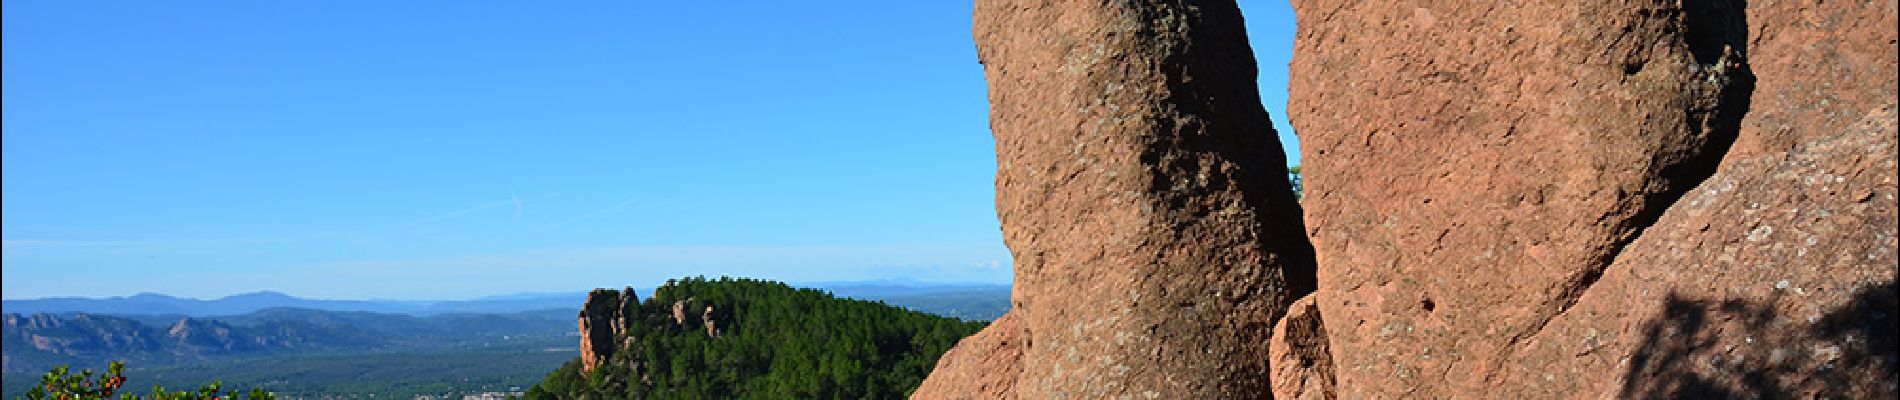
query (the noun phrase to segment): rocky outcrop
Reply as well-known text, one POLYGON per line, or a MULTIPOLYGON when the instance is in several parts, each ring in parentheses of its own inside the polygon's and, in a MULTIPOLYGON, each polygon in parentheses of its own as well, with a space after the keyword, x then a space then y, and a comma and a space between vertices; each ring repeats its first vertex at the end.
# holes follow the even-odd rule
MULTIPOLYGON (((628 347, 638 339, 631 334, 634 323, 638 322, 641 304, 638 296, 630 286, 618 291, 610 289, 596 289, 590 292, 589 297, 578 317, 581 336, 581 352, 582 372, 591 371, 607 362, 619 349, 628 347)), ((692 305, 700 302, 695 298, 688 298, 674 301, 671 305, 672 328, 685 330, 702 329, 708 337, 719 337, 722 333, 719 323, 720 318, 714 305, 706 304, 697 320, 688 319, 686 310, 692 305), (701 327, 693 327, 690 323, 700 323, 701 327)), ((672 290, 670 285, 656 289, 660 291, 672 290)))
POLYGON ((686 306, 691 299, 687 299, 685 300, 678 300, 673 303, 672 308, 672 313, 673 319, 676 325, 683 326, 686 324, 686 306))
MULTIPOLYGON (((1299 208, 1285 175, 1285 160, 1256 90, 1256 71, 1239 12, 1233 2, 1114 2, 1060 1, 1037 3, 985 0, 976 2, 975 40, 990 88, 991 124, 998 156, 997 207, 1005 240, 1016 258, 1012 318, 1021 333, 1021 376, 1013 380, 1016 395, 1033 398, 1232 398, 1266 396, 1267 345, 1272 323, 1293 299, 1311 289, 1312 255, 1303 237, 1299 208)), ((1009 335, 988 332, 966 342, 998 340, 1009 335)), ((968 373, 953 365, 934 379, 968 373)))
POLYGON ((1018 380, 1021 374, 1025 332, 1016 314, 1007 314, 989 323, 984 330, 962 340, 940 358, 929 376, 913 394, 914 399, 997 399, 1016 398, 1018 380))
POLYGON ((614 311, 614 318, 612 326, 615 336, 621 336, 626 334, 628 329, 638 316, 637 314, 639 302, 639 298, 632 287, 624 287, 620 292, 618 298, 619 301, 614 311))
POLYGON ((595 289, 589 293, 588 299, 578 317, 581 336, 580 351, 583 371, 591 371, 613 355, 617 351, 618 337, 623 337, 626 325, 624 325, 626 305, 637 303, 636 299, 627 299, 635 296, 629 287, 622 292, 609 289, 595 289))
POLYGON ((218 351, 229 351, 250 350, 257 346, 257 341, 237 333, 232 326, 216 320, 190 318, 183 318, 170 326, 166 333, 166 338, 184 353, 200 353, 218 351))
POLYGON ((621 290, 618 307, 615 311, 615 318, 612 326, 614 338, 618 336, 621 340, 617 348, 630 348, 635 339, 629 332, 630 325, 637 322, 640 299, 632 287, 625 287, 621 290))
POLYGON ((1094 398, 1121 395, 1191 398, 1252 396, 1268 386, 1282 398, 1587 397, 1894 397, 1896 376, 1895 219, 1896 2, 1689 1, 1505 2, 1294 0, 1300 18, 1291 73, 1290 117, 1304 139, 1304 228, 1286 191, 1255 95, 1237 11, 1225 1, 1189 4, 978 1, 975 32, 987 79, 999 159, 998 210, 1017 271, 1012 318, 962 343, 942 361, 918 397, 956 397, 951 381, 986 382, 984 395, 1094 398), (1313 287, 1269 332, 1255 317, 1273 315, 1313 287), (1309 279, 1303 236, 1311 242, 1318 271, 1309 279))

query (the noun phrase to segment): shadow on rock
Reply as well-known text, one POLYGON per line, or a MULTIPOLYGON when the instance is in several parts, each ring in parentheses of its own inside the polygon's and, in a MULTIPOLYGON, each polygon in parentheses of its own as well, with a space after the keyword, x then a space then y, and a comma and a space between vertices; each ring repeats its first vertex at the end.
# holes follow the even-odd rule
POLYGON ((1760 302, 1742 300, 1710 301, 1686 299, 1673 294, 1666 299, 1662 317, 1643 326, 1642 343, 1631 359, 1620 398, 1875 398, 1894 391, 1900 376, 1896 354, 1896 309, 1900 309, 1894 281, 1862 289, 1848 302, 1818 318, 1798 318, 1777 312, 1782 295, 1760 302))

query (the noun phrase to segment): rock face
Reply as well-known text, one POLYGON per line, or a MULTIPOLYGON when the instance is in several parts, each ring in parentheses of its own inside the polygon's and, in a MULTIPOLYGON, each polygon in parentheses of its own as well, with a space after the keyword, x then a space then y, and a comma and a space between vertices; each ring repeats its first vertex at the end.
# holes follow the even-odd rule
POLYGON ((686 306, 689 300, 676 300, 672 306, 672 315, 676 325, 684 326, 686 323, 686 306))
POLYGON ((184 318, 171 325, 166 334, 166 339, 179 348, 191 352, 247 350, 257 347, 257 342, 236 333, 230 325, 214 320, 191 318, 184 318))
MULTIPOLYGON (((1303 237, 1299 209, 1285 174, 1285 160, 1256 90, 1256 71, 1239 12, 1234 2, 1125 2, 1059 1, 1035 3, 983 0, 976 2, 975 38, 990 88, 991 123, 998 150, 997 205, 1005 240, 1015 257, 1014 326, 1020 326, 1021 374, 1014 382, 1015 395, 1033 398, 1232 398, 1266 396, 1267 345, 1272 323, 1292 300, 1312 288, 1312 254, 1303 237)), ((987 332, 965 342, 973 346, 1006 341, 1012 334, 987 332)), ((971 373, 953 368, 931 379, 971 373)), ((955 387, 928 381, 926 387, 955 387)), ((918 398, 938 395, 920 390, 918 398)))
POLYGON ((1494 384, 1524 398, 1583 395, 1628 398, 1895 398, 1900 395, 1900 361, 1894 358, 1900 335, 1896 328, 1895 265, 1899 265, 1896 199, 1896 115, 1889 107, 1865 116, 1858 124, 1809 142, 1789 153, 1763 155, 1725 164, 1724 169, 1676 204, 1621 255, 1599 283, 1586 293, 1572 310, 1551 323, 1511 357, 1517 360, 1494 384))
POLYGON ((1238 13, 1231 3, 977 2, 975 39, 988 81, 999 163, 997 204, 1006 240, 1016 257, 1015 307, 1010 316, 947 354, 917 397, 1230 398, 1271 394, 1284 398, 1822 397, 1889 398, 1900 396, 1896 287, 1896 166, 1897 2, 1679 1, 1503 2, 1294 0, 1300 18, 1291 73, 1290 117, 1304 139, 1304 204, 1291 202, 1258 99, 1238 13))
POLYGON ((1808 142, 1847 130, 1869 111, 1895 102, 1897 59, 1894 51, 1900 31, 1895 29, 1900 14, 1894 1, 1821 1, 1759 0, 1747 3, 1749 63, 1761 79, 1751 101, 1751 107, 1730 160, 1745 160, 1754 156, 1789 152, 1808 142))
POLYGON ((1294 5, 1302 15, 1291 72, 1290 120, 1303 136, 1307 217, 1320 262, 1318 306, 1337 366, 1336 382, 1343 392, 1372 397, 1442 396, 1452 393, 1483 393, 1487 377, 1515 361, 1508 356, 1594 284, 1620 251, 1678 197, 1712 173, 1737 132, 1753 80, 1743 54, 1745 31, 1738 3, 1685 1, 1688 8, 1645 2, 1427 2, 1405 3, 1297 0, 1294 5))
POLYGON ((628 309, 627 305, 638 303, 630 287, 622 291, 607 289, 596 289, 590 292, 588 299, 578 316, 581 339, 580 351, 583 371, 591 371, 610 357, 617 349, 616 337, 622 334, 626 328, 624 310, 628 309))
MULTIPOLYGON (((1304 138, 1307 220, 1320 263, 1315 301, 1328 340, 1286 352, 1331 354, 1340 398, 1452 397, 1474 393, 1523 398, 1891 394, 1893 389, 1855 376, 1893 376, 1892 348, 1861 328, 1892 305, 1894 218, 1892 149, 1895 59, 1894 3, 1805 4, 1727 1, 1641 2, 1363 2, 1295 0, 1301 18, 1292 71, 1291 120, 1304 138)), ((1303 382, 1321 378, 1321 371, 1293 371, 1303 382)))

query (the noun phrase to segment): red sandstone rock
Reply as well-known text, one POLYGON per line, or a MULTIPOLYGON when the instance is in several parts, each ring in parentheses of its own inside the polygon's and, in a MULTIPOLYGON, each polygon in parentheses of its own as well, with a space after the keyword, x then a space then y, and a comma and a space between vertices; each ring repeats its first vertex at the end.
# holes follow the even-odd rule
POLYGON ((1739 139, 1728 160, 1743 160, 1753 156, 1789 152, 1805 142, 1844 131, 1868 112, 1895 101, 1900 58, 1895 56, 1896 42, 1900 42, 1895 1, 1824 1, 1759 0, 1748 2, 1748 63, 1759 78, 1739 139))
POLYGON ((1230 5, 1087 4, 978 2, 976 33, 988 80, 999 159, 998 209, 1017 264, 1016 311, 947 355, 916 396, 1233 398, 1261 393, 1259 379, 1235 378, 1236 367, 1270 379, 1282 398, 1895 397, 1900 394, 1896 292, 1896 63, 1895 2, 1636 2, 1366 2, 1295 0, 1301 22, 1292 72, 1292 121, 1305 139, 1308 230, 1319 260, 1318 288, 1271 328, 1270 357, 1260 357, 1255 316, 1278 314, 1286 295, 1302 293, 1302 251, 1278 230, 1300 225, 1280 219, 1279 180, 1257 171, 1255 143, 1220 127, 1254 118, 1256 97, 1219 88, 1249 87, 1220 66, 1247 70, 1217 28, 1230 5), (1002 389, 958 392, 963 381, 1002 389))
POLYGON ((1488 377, 1519 362, 1510 355, 1587 291, 1617 254, 1681 194, 1711 174, 1736 134, 1752 80, 1744 59, 1742 9, 1731 2, 1643 2, 1631 1, 1377 2, 1295 0, 1300 20, 1291 72, 1290 119, 1303 138, 1307 220, 1320 263, 1317 304, 1328 334, 1340 397, 1401 398, 1486 393, 1488 377))
POLYGON ((1896 276, 1897 220, 1895 116, 1891 104, 1834 135, 1811 141, 1789 154, 1769 154, 1733 162, 1678 203, 1622 254, 1600 282, 1581 298, 1576 306, 1526 343, 1496 386, 1510 389, 1514 397, 1579 396, 1637 398, 1900 398, 1900 360, 1896 360, 1896 276))
POLYGON ((615 336, 625 329, 614 324, 623 318, 622 309, 623 300, 621 293, 608 289, 595 289, 589 293, 588 299, 578 317, 581 339, 580 351, 583 371, 591 371, 615 352, 616 346, 615 336))
MULTIPOLYGON (((1256 71, 1237 7, 1231 2, 1023 2, 978 0, 974 33, 990 89, 991 121, 998 151, 998 211, 1006 241, 1015 256, 1014 316, 1022 327, 1022 375, 1013 387, 1019 396, 1034 398, 1235 398, 1267 396, 1267 346, 1272 322, 1291 301, 1311 287, 1311 251, 1304 241, 1298 207, 1284 173, 1285 160, 1256 90, 1256 71)), ((968 374, 951 368, 944 376, 968 374)))
POLYGON ((1003 399, 1016 397, 1016 384, 1021 372, 1024 332, 1014 312, 1001 316, 980 332, 962 340, 939 359, 932 373, 912 395, 913 399, 1003 399))
POLYGON ((676 300, 672 307, 672 314, 676 325, 684 327, 686 323, 685 307, 689 300, 676 300))

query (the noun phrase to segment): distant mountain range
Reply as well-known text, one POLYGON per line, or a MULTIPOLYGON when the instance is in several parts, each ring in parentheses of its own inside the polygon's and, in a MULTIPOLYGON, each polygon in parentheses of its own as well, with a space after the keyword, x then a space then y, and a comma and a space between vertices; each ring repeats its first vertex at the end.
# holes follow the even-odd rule
POLYGON ((180 315, 198 317, 240 315, 271 308, 295 308, 331 311, 371 312, 423 316, 447 313, 503 313, 555 309, 576 309, 585 299, 584 293, 527 293, 493 296, 467 300, 442 301, 376 300, 328 300, 299 298, 276 292, 260 291, 210 300, 183 298, 153 293, 142 293, 126 297, 94 298, 64 297, 0 301, 0 307, 4 312, 20 314, 81 312, 97 314, 140 315, 180 315))
POLYGON ((570 337, 576 323, 574 314, 565 309, 491 314, 442 313, 424 317, 400 314, 281 308, 266 308, 246 314, 211 318, 179 315, 113 315, 82 313, 4 314, 0 342, 4 347, 4 362, 0 369, 7 373, 36 372, 57 364, 99 364, 111 358, 159 365, 280 355, 390 352, 493 350, 546 351, 551 348, 572 350, 576 342, 570 337))
MULTIPOLYGON (((578 351, 577 313, 586 302, 586 292, 505 294, 457 301, 341 300, 307 299, 266 291, 206 300, 147 293, 111 298, 56 298, 5 300, 0 365, 5 374, 4 396, 15 397, 28 388, 33 378, 54 365, 101 366, 108 360, 128 360, 164 380, 166 374, 193 377, 200 371, 215 371, 211 378, 245 376, 245 382, 324 393, 428 386, 424 383, 482 376, 503 388, 540 381, 541 372, 558 366, 578 351), (306 374, 289 387, 282 376, 253 370, 262 364, 306 374), (349 371, 374 368, 391 377, 370 379, 379 383, 365 386, 349 371), (439 363, 478 365, 443 369, 439 363)), ((837 296, 876 301, 921 312, 969 320, 993 320, 1009 309, 1010 286, 1001 284, 951 284, 901 281, 817 282, 793 285, 824 290, 837 296)), ((642 299, 652 295, 649 289, 635 288, 642 299)), ((414 393, 366 392, 406 396, 414 393)))
POLYGON ((893 306, 949 317, 971 320, 989 321, 1000 317, 1010 309, 1011 286, 1006 284, 959 283, 955 284, 927 283, 896 281, 876 281, 872 282, 821 282, 794 286, 822 289, 840 297, 883 302, 893 306))
MULTIPOLYGON (((62 297, 0 301, 0 312, 26 315, 42 313, 60 314, 81 313, 115 315, 150 315, 204 317, 236 316, 273 308, 286 308, 346 312, 366 312, 420 316, 454 313, 509 313, 561 309, 577 311, 586 300, 586 291, 501 294, 466 300, 342 300, 306 299, 271 291, 258 291, 209 300, 185 298, 153 293, 142 293, 130 296, 103 298, 62 297)), ((940 283, 889 280, 867 281, 813 282, 793 286, 826 290, 838 296, 885 302, 893 305, 946 316, 977 320, 992 320, 1007 311, 1010 286, 1006 284, 940 283)), ((650 294, 650 289, 635 288, 643 296, 650 294)))

